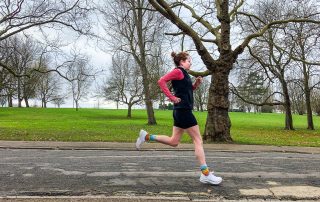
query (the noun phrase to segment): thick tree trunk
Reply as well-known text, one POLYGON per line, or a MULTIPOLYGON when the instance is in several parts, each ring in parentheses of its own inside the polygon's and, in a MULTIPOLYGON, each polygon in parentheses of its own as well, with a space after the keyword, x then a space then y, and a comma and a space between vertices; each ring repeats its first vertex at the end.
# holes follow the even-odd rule
POLYGON ((218 70, 212 74, 211 82, 209 91, 208 108, 207 106, 208 112, 205 131, 203 137, 204 140, 218 142, 232 142, 232 139, 230 133, 231 122, 228 114, 229 104, 228 96, 229 94, 229 84, 228 80, 229 72, 218 68, 218 70))
POLYGON ((153 104, 150 98, 148 99, 150 100, 146 100, 146 106, 148 118, 148 125, 153 125, 157 124, 156 121, 156 120, 154 115, 153 104))

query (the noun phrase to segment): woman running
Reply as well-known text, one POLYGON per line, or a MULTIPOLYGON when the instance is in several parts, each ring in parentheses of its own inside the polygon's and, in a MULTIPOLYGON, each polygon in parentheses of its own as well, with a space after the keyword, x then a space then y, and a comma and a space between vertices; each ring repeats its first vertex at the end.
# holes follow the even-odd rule
POLYGON ((181 52, 177 54, 172 51, 172 57, 176 67, 172 71, 161 77, 158 83, 163 92, 174 104, 173 113, 174 123, 172 136, 150 134, 144 130, 140 130, 139 136, 136 142, 136 148, 139 149, 144 142, 154 141, 175 147, 177 147, 185 130, 193 140, 195 151, 195 155, 199 163, 201 172, 200 182, 208 184, 218 185, 222 182, 222 178, 214 175, 213 172, 210 172, 206 162, 202 139, 197 121, 192 112, 194 102, 193 97, 193 92, 202 82, 202 77, 197 77, 195 82, 193 85, 187 70, 189 70, 192 64, 191 56, 186 52, 181 52), (166 83, 171 81, 174 93, 174 96, 169 90, 166 83))

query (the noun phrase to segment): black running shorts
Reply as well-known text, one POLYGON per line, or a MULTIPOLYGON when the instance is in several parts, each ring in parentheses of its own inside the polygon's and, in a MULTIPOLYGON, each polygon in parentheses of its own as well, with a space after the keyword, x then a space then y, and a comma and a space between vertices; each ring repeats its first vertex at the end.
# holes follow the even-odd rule
POLYGON ((192 113, 192 110, 186 109, 175 109, 173 110, 174 126, 184 129, 186 129, 196 125, 198 125, 196 119, 192 113))

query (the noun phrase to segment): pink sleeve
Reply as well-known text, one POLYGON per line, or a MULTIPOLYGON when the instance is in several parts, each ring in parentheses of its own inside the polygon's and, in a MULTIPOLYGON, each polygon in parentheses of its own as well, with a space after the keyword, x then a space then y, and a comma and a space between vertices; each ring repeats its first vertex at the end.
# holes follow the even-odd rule
POLYGON ((166 83, 169 81, 176 80, 181 80, 185 77, 184 76, 181 70, 176 68, 175 69, 165 75, 159 79, 158 83, 161 89, 166 96, 172 101, 176 98, 169 90, 166 83))

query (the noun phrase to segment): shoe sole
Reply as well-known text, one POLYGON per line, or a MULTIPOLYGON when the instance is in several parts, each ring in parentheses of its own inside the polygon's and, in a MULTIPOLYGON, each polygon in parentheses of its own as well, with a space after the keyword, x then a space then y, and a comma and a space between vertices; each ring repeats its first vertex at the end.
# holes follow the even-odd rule
POLYGON ((222 179, 220 182, 213 183, 209 181, 206 181, 200 180, 201 183, 205 184, 218 185, 222 183, 222 179))
POLYGON ((136 142, 135 146, 137 150, 140 150, 140 147, 137 146, 139 138, 138 139, 136 142))
POLYGON ((141 135, 142 130, 140 130, 138 139, 137 140, 135 145, 137 150, 140 150, 140 147, 143 142, 139 144, 139 148, 137 145, 139 139, 140 141, 141 135))

